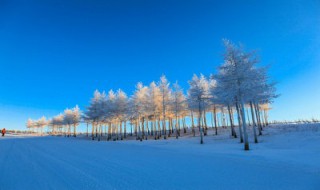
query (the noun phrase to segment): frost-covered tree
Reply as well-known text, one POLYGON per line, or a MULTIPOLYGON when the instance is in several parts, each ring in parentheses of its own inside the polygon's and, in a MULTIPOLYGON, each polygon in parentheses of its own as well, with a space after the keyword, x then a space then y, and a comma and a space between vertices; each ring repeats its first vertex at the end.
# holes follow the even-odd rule
POLYGON ((48 121, 48 127, 52 128, 51 129, 51 135, 56 135, 57 134, 58 126, 57 127, 55 120, 54 122, 54 118, 50 119, 48 121))
POLYGON ((95 125, 95 129, 96 137, 98 137, 98 141, 100 141, 103 135, 103 125, 105 125, 109 122, 113 122, 114 116, 114 110, 115 98, 115 94, 112 89, 108 93, 108 95, 107 96, 104 90, 100 95, 98 99, 99 99, 97 103, 98 105, 98 117, 96 120, 95 125))
MULTIPOLYGON (((237 135, 234 128, 233 115, 233 105, 235 105, 235 96, 234 94, 230 94, 229 91, 233 90, 233 87, 228 85, 224 83, 224 76, 222 75, 217 75, 216 77, 216 81, 215 86, 210 88, 211 97, 211 101, 213 105, 215 122, 216 124, 216 119, 217 105, 223 110, 221 113, 224 121, 224 110, 228 110, 230 122, 231 131, 231 135, 237 139, 237 135), (219 82, 217 86, 217 81, 219 82)), ((240 142, 243 142, 242 132, 241 128, 239 128, 240 138, 240 142)), ((213 76, 210 77, 213 78, 213 76)))
POLYGON ((35 126, 35 122, 31 119, 29 118, 26 123, 26 126, 29 131, 33 131, 35 126))
POLYGON ((58 130, 60 135, 62 135, 62 130, 65 124, 64 121, 64 116, 61 112, 60 114, 54 117, 53 117, 52 121, 54 124, 56 129, 57 128, 58 130))
POLYGON ((121 140, 123 140, 122 131, 122 125, 123 123, 124 133, 124 137, 126 137, 126 128, 127 112, 126 112, 128 105, 128 99, 126 93, 119 89, 117 92, 116 96, 115 105, 115 114, 114 114, 119 123, 120 131, 120 136, 121 140))
POLYGON ((238 122, 241 123, 243 129, 244 145, 244 150, 249 150, 249 144, 248 140, 246 120, 245 105, 251 99, 261 92, 264 80, 260 80, 267 76, 261 72, 264 69, 257 69, 258 60, 255 52, 246 52, 241 45, 238 46, 227 40, 224 40, 225 49, 226 49, 224 56, 224 64, 219 67, 219 72, 216 76, 218 88, 220 89, 220 93, 224 91, 224 95, 220 95, 221 98, 226 100, 235 102, 238 114, 238 122))
POLYGON ((198 126, 200 133, 200 143, 203 144, 203 126, 201 125, 201 121, 203 116, 203 112, 205 108, 206 103, 209 99, 210 98, 209 93, 209 86, 208 82, 202 73, 199 78, 195 73, 192 78, 189 82, 188 98, 189 106, 190 109, 193 109, 198 111, 198 126))
POLYGON ((90 102, 90 104, 87 108, 84 114, 85 114, 85 117, 92 121, 91 126, 92 124, 92 140, 94 140, 94 133, 96 129, 96 136, 98 135, 97 131, 97 127, 99 126, 101 119, 103 116, 104 112, 103 105, 102 107, 104 101, 104 97, 97 89, 94 93, 94 95, 90 102))
POLYGON ((73 123, 73 114, 72 109, 68 109, 68 108, 64 110, 64 123, 66 124, 67 128, 66 134, 64 134, 68 137, 72 136, 71 135, 71 126, 73 123))
POLYGON ((248 139, 246 122, 244 109, 245 99, 244 99, 247 88, 247 83, 251 80, 253 76, 251 75, 250 71, 254 65, 249 64, 245 64, 249 62, 244 62, 244 60, 250 58, 240 47, 238 47, 227 40, 224 40, 224 44, 226 49, 224 56, 224 63, 219 69, 219 73, 216 77, 218 86, 217 88, 220 89, 220 92, 224 92, 225 96, 224 98, 220 93, 220 99, 225 99, 225 101, 233 100, 236 104, 237 110, 240 116, 238 117, 239 123, 241 122, 243 128, 244 138, 244 149, 249 151, 249 144, 248 139))
POLYGON ((158 85, 160 89, 161 103, 162 121, 163 119, 162 124, 164 139, 166 139, 166 116, 169 111, 169 107, 171 100, 171 93, 170 84, 165 75, 162 75, 160 78, 159 84, 158 85))
POLYGON ((159 139, 161 134, 160 123, 160 117, 162 104, 162 100, 160 92, 160 88, 157 86, 155 82, 151 82, 149 86, 147 96, 147 107, 150 119, 151 119, 151 135, 155 135, 154 136, 155 139, 159 139))
POLYGON ((128 99, 128 103, 126 112, 130 125, 130 136, 133 136, 134 133, 137 137, 137 124, 138 120, 137 122, 138 115, 135 111, 136 107, 135 108, 135 103, 133 97, 132 95, 132 97, 128 99))
POLYGON ((74 129, 74 137, 76 137, 76 132, 77 134, 76 130, 77 126, 79 126, 80 121, 81 117, 81 112, 79 107, 78 106, 77 104, 72 110, 72 122, 74 129))
POLYGON ((213 123, 212 126, 214 125, 215 129, 215 135, 218 135, 218 131, 217 116, 217 112, 218 108, 221 103, 222 102, 219 102, 216 90, 217 81, 215 80, 213 76, 210 76, 210 78, 208 82, 209 87, 210 101, 209 109, 211 109, 212 113, 212 117, 211 119, 214 124, 213 123))
MULTIPOLYGON (((99 120, 108 125, 108 135, 107 140, 111 140, 113 137, 113 140, 117 140, 116 131, 117 127, 116 124, 116 95, 113 90, 109 90, 108 93, 108 95, 104 95, 104 92, 100 99, 101 108, 102 116, 99 120)), ((101 127, 100 127, 101 129, 103 128, 101 127)))
POLYGON ((190 111, 191 123, 191 127, 193 135, 194 137, 195 135, 195 123, 194 119, 195 117, 195 113, 199 112, 198 111, 198 107, 199 107, 197 103, 197 102, 192 99, 188 98, 190 97, 189 90, 187 93, 187 100, 188 110, 190 111))
POLYGON ((36 121, 37 125, 36 123, 37 126, 40 130, 41 137, 43 134, 43 128, 48 125, 48 123, 45 116, 43 116, 38 120, 36 121))
POLYGON ((48 125, 51 126, 52 131, 51 133, 52 135, 56 135, 58 132, 60 128, 61 126, 62 128, 63 122, 63 115, 59 114, 61 115, 56 116, 55 115, 52 119, 48 120, 48 125), (61 118, 61 122, 60 120, 61 118))
POLYGON ((88 138, 89 134, 89 124, 93 123, 92 122, 91 120, 87 115, 83 114, 84 115, 81 115, 82 120, 86 123, 86 135, 88 138))
POLYGON ((275 83, 271 82, 268 81, 267 68, 268 67, 262 67, 258 68, 255 68, 250 72, 254 72, 256 76, 255 77, 248 85, 249 87, 248 92, 247 90, 246 101, 250 106, 253 125, 255 143, 259 142, 258 141, 256 131, 256 127, 258 127, 259 131, 259 135, 262 135, 262 126, 263 124, 262 119, 260 112, 261 112, 260 105, 262 105, 269 104, 273 102, 273 99, 278 97, 277 93, 276 95, 275 83))
POLYGON ((145 135, 144 124, 146 114, 146 110, 148 94, 148 87, 143 85, 140 81, 136 86, 136 89, 132 97, 133 104, 133 108, 137 117, 137 121, 138 121, 137 125, 138 133, 139 134, 138 139, 141 140, 143 139, 145 135))
POLYGON ((180 137, 180 117, 181 117, 183 112, 187 109, 187 104, 185 94, 184 96, 183 91, 179 85, 177 81, 173 86, 172 100, 171 105, 172 103, 172 110, 175 116, 175 123, 176 137, 177 139, 179 135, 180 137))
POLYGON ((270 109, 271 110, 270 104, 272 103, 263 103, 265 104, 260 104, 260 109, 262 110, 263 114, 263 119, 266 126, 269 124, 268 119, 268 115, 269 117, 268 113, 270 109))

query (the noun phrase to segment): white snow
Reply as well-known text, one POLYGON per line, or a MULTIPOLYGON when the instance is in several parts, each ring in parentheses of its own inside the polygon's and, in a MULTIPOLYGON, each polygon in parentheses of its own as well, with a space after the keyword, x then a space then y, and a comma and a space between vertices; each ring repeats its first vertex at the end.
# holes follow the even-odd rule
POLYGON ((243 144, 238 143, 239 139, 229 139, 229 130, 218 136, 205 136, 203 145, 199 145, 199 137, 185 137, 178 140, 173 138, 168 140, 128 141, 102 142, 92 141, 85 138, 45 137, 20 137, 9 135, 0 139, 0 189, 8 190, 13 189, 155 189, 309 189, 320 189, 320 124, 311 125, 273 126, 265 129, 263 136, 259 137, 260 143, 256 144, 250 143, 251 151, 243 151, 243 144))

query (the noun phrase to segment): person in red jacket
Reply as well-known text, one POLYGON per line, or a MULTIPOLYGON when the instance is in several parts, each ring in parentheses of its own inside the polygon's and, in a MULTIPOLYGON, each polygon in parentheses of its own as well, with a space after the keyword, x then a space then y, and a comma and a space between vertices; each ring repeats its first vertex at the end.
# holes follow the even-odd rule
POLYGON ((6 132, 6 129, 4 127, 1 132, 2 132, 2 136, 4 136, 6 132))

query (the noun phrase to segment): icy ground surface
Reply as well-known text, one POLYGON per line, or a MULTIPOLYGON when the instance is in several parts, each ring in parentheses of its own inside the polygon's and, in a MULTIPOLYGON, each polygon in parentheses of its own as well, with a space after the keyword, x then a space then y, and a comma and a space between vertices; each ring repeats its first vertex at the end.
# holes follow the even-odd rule
POLYGON ((151 140, 141 142, 135 141, 100 142, 88 140, 84 138, 46 137, 25 137, 9 135, 0 139, 0 189, 6 190, 15 189, 144 189, 309 189, 320 189, 320 125, 314 125, 275 126, 266 128, 263 136, 259 137, 260 143, 256 144, 250 143, 251 150, 246 152, 242 150, 243 146, 238 139, 229 139, 229 131, 221 132, 223 134, 216 136, 206 136, 203 145, 199 145, 199 137, 185 137, 178 140, 173 139, 157 141, 151 140))

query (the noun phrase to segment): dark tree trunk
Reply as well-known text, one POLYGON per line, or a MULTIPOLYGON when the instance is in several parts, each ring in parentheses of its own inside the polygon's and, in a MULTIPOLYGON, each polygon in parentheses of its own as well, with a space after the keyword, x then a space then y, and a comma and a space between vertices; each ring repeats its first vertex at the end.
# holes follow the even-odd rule
POLYGON ((259 115, 257 104, 254 104, 255 114, 256 112, 256 117, 258 125, 259 132, 259 136, 262 135, 262 128, 259 115))
POLYGON ((228 110, 230 122, 231 130, 231 134, 234 138, 238 138, 237 137, 234 127, 233 119, 232 118, 233 116, 230 105, 228 105, 228 110))
POLYGON ((217 115, 216 110, 216 106, 214 106, 214 117, 215 131, 215 135, 218 135, 217 120, 217 115))
POLYGON ((239 133, 240 137, 240 143, 243 143, 243 139, 242 128, 242 122, 240 113, 240 109, 238 103, 236 103, 236 107, 238 120, 239 133))
MULTIPOLYGON (((252 118, 253 129, 254 135, 254 139, 255 143, 259 143, 258 142, 256 131, 256 125, 254 117, 253 103, 251 101, 250 103, 251 112, 252 118)), ((249 118, 249 115, 248 116, 249 118)))

